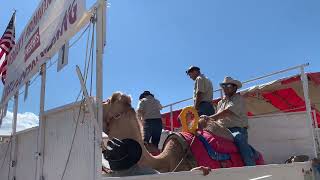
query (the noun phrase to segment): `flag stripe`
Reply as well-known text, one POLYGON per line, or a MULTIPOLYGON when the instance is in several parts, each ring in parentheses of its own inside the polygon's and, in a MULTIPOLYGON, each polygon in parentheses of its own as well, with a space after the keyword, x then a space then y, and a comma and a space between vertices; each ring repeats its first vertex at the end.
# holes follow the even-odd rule
POLYGON ((5 53, 7 53, 3 50, 1 50, 0 53, 0 58, 1 56, 0 60, 0 64, 2 64, 4 62, 5 58, 5 53))
POLYGON ((15 43, 15 30, 14 26, 15 12, 12 16, 10 21, 7 27, 0 40, 0 74, 3 84, 5 84, 5 80, 7 75, 7 63, 6 56, 10 51, 13 47, 15 43))
POLYGON ((3 43, 4 44, 0 44, 0 48, 1 48, 7 53, 11 50, 3 43))

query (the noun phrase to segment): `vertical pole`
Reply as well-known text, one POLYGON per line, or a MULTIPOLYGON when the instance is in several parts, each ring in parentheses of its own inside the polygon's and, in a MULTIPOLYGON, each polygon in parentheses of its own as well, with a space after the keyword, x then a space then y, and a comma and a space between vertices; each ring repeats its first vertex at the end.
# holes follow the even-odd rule
POLYGON ((97 113, 96 115, 98 123, 101 128, 99 129, 95 129, 96 134, 95 135, 95 169, 95 180, 100 180, 101 178, 101 169, 102 165, 101 152, 100 143, 102 140, 102 132, 99 130, 102 129, 102 116, 103 112, 102 109, 103 87, 103 63, 102 59, 103 57, 104 39, 105 35, 103 34, 105 31, 105 22, 106 18, 104 13, 105 11, 106 4, 105 0, 97 0, 99 1, 99 5, 97 9, 96 20, 96 74, 96 93, 97 113))
POLYGON ((40 142, 40 145, 38 146, 37 155, 38 159, 37 174, 37 178, 38 180, 42 180, 43 178, 43 174, 44 156, 45 136, 45 120, 44 113, 45 97, 46 79, 46 63, 44 63, 41 67, 40 73, 41 77, 41 84, 40 99, 40 103, 39 122, 39 127, 38 142, 40 142))
POLYGON ((220 97, 222 100, 223 96, 223 91, 224 90, 220 89, 220 97))
POLYGON ((172 133, 173 131, 173 108, 171 104, 170 106, 170 126, 172 133))
POLYGON ((14 180, 16 175, 16 171, 17 157, 17 142, 16 133, 17 119, 18 107, 18 103, 19 91, 17 91, 14 96, 14 105, 13 116, 12 133, 12 143, 11 156, 11 160, 10 165, 12 168, 11 175, 11 179, 14 180))
POLYGON ((308 124, 311 136, 313 138, 313 142, 314 148, 315 157, 318 157, 316 142, 315 140, 314 129, 312 117, 311 110, 311 106, 309 97, 308 80, 304 70, 304 67, 302 66, 300 67, 301 73, 301 81, 302 81, 304 97, 306 106, 307 124, 308 124))
POLYGON ((316 143, 317 147, 316 145, 318 152, 320 148, 319 139, 320 141, 319 132, 319 127, 316 115, 316 111, 314 110, 312 110, 313 118, 314 118, 315 130, 316 143))

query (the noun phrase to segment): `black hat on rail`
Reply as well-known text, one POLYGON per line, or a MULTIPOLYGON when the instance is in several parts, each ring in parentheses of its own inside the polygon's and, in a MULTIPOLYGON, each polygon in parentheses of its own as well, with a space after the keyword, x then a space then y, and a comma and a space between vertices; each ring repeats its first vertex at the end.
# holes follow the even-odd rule
POLYGON ((109 163, 111 170, 117 171, 122 170, 128 169, 134 165, 140 160, 142 153, 142 149, 139 143, 136 141, 132 139, 126 139, 120 140, 116 138, 113 138, 107 142, 107 146, 105 151, 103 151, 103 154, 105 158, 109 163))

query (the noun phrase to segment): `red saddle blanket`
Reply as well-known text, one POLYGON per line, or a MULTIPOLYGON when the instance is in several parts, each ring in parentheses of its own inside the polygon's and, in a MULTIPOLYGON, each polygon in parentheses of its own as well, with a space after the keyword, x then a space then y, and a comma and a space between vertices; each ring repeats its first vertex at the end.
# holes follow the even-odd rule
MULTIPOLYGON (((235 144, 231 141, 221 137, 217 136, 206 131, 198 131, 198 133, 202 135, 216 152, 221 153, 229 154, 230 156, 230 160, 220 161, 215 160, 211 159, 201 141, 197 138, 195 138, 193 143, 192 144, 191 143, 194 136, 193 134, 185 132, 181 132, 180 134, 184 137, 188 144, 191 145, 191 151, 193 154, 198 166, 206 166, 215 169, 225 167, 223 168, 236 167, 240 167, 244 166, 244 164, 240 154, 239 155, 238 149, 235 144)), ((256 165, 263 165, 264 161, 262 155, 258 152, 259 156, 256 160, 256 165)))

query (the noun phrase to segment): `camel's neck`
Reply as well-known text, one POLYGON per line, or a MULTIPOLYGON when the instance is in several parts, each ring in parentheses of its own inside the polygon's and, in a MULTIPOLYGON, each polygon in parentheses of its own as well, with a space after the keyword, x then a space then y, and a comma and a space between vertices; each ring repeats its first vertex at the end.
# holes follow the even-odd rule
POLYGON ((118 121, 121 122, 126 122, 126 124, 119 124, 112 127, 109 133, 109 137, 111 138, 115 137, 121 139, 129 138, 132 139, 136 140, 141 145, 142 149, 142 156, 139 162, 139 165, 150 167, 160 171, 168 171, 166 169, 168 165, 168 159, 165 154, 166 153, 163 153, 157 156, 152 156, 148 151, 144 145, 143 136, 143 130, 142 132, 143 127, 140 121, 139 122, 134 113, 127 115, 126 119, 120 120, 118 121))
POLYGON ((152 167, 152 168, 157 170, 161 172, 168 172, 169 170, 168 163, 169 165, 168 158, 164 153, 159 154, 161 155, 155 156, 151 155, 143 144, 142 145, 142 156, 139 162, 139 165, 148 167, 152 167))

